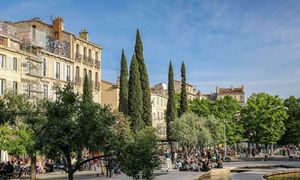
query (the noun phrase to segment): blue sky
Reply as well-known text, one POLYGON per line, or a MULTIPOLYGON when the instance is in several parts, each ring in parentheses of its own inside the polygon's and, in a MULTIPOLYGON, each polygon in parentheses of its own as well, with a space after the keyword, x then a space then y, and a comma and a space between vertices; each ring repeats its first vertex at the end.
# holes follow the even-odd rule
POLYGON ((249 1, 241 0, 218 1, 204 0, 119 0, 92 0, 86 1, 72 0, 35 0, 18 1, 12 0, 0 0, 0 15, 2 20, 16 21, 38 17, 50 24, 50 16, 62 16, 65 21, 65 30, 76 34, 85 27, 89 32, 90 40, 104 47, 102 58, 103 79, 115 82, 119 69, 121 49, 125 49, 128 62, 130 62, 134 47, 136 28, 140 29, 144 47, 144 55, 151 83, 167 82, 167 73, 169 60, 172 60, 176 79, 180 79, 180 65, 184 60, 187 70, 187 80, 204 93, 214 92, 216 86, 224 87, 245 85, 247 96, 255 92, 265 92, 284 97, 291 95, 300 96, 300 0, 253 0, 249 1))

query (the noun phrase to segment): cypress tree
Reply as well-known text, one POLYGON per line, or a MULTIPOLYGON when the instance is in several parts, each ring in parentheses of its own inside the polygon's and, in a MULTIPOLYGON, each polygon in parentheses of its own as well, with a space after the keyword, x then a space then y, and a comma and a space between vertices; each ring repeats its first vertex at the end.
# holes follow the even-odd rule
POLYGON ((170 126, 170 122, 175 120, 176 116, 175 96, 174 83, 174 76, 173 69, 171 61, 170 62, 169 66, 168 79, 168 98, 166 114, 167 133, 167 140, 170 141, 171 141, 170 126))
POLYGON ((120 83, 119 100, 119 111, 126 115, 128 115, 128 69, 126 57, 124 51, 124 49, 122 49, 121 61, 120 78, 120 83))
POLYGON ((83 87, 82 102, 83 103, 88 103, 92 104, 93 102, 93 97, 92 90, 93 92, 91 85, 91 81, 89 79, 87 74, 85 74, 83 87))
POLYGON ((143 49, 142 41, 141 39, 139 30, 137 30, 135 48, 135 52, 138 64, 140 76, 141 87, 143 91, 143 99, 142 97, 143 105, 143 113, 142 117, 145 123, 145 125, 151 126, 152 124, 152 112, 151 97, 150 93, 149 80, 146 66, 144 62, 143 49))
POLYGON ((187 99, 186 84, 186 71, 184 62, 182 62, 181 71, 181 88, 180 103, 179 116, 180 116, 186 112, 188 107, 187 103, 187 99))
POLYGON ((144 126, 144 122, 142 118, 143 110, 142 94, 142 90, 140 80, 140 76, 138 67, 138 63, 135 55, 133 55, 130 67, 129 87, 128 100, 128 115, 130 116, 132 129, 135 131, 142 129, 144 126))

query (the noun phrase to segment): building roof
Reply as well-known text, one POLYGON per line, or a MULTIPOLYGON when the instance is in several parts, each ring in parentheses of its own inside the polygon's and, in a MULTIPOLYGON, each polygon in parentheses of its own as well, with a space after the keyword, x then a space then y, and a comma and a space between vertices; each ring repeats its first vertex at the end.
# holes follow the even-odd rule
MULTIPOLYGON (((7 23, 14 24, 26 23, 31 22, 36 22, 49 27, 52 28, 53 28, 53 25, 49 24, 45 22, 44 22, 38 18, 31 18, 33 19, 19 21, 11 23, 9 22, 7 23)), ((99 45, 95 43, 88 41, 85 40, 74 34, 70 32, 68 32, 64 30, 61 32, 63 32, 72 36, 75 38, 90 44, 99 48, 102 50, 103 49, 102 46, 99 45)))
POLYGON ((227 88, 221 88, 217 87, 216 90, 218 94, 222 94, 235 93, 244 93, 244 86, 242 85, 241 87, 233 88, 235 87, 227 88))
POLYGON ((101 80, 102 83, 105 83, 111 85, 116 88, 119 88, 120 86, 118 84, 110 82, 105 80, 101 80))

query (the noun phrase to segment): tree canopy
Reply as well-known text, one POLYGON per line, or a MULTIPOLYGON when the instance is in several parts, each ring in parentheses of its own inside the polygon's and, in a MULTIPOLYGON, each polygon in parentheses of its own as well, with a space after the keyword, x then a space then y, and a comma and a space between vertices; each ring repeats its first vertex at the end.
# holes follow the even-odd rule
POLYGON ((278 96, 274 96, 264 93, 252 94, 248 99, 246 106, 242 109, 241 114, 241 121, 245 130, 244 135, 245 138, 248 138, 249 141, 253 143, 274 144, 279 140, 284 133, 285 129, 284 123, 287 118, 288 117, 282 100, 278 96))

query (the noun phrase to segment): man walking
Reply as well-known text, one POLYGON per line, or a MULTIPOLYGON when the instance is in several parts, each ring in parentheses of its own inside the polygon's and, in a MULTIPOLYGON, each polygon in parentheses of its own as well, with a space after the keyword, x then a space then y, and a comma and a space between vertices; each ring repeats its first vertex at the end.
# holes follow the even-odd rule
POLYGON ((172 165, 171 160, 171 155, 169 150, 168 148, 165 154, 165 156, 167 167, 167 171, 171 170, 171 163, 172 165))

